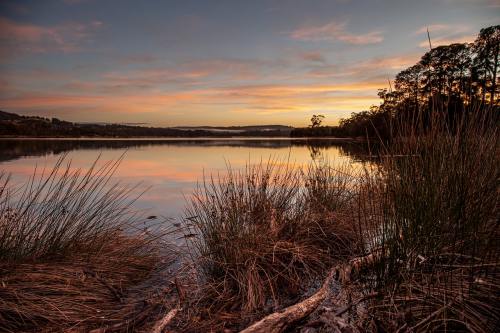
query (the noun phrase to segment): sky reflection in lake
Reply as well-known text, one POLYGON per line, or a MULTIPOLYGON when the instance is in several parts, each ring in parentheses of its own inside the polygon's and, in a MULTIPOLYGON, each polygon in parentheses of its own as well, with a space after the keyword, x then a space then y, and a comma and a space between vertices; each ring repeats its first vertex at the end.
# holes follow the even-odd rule
POLYGON ((325 141, 312 142, 285 140, 194 140, 140 141, 120 141, 36 140, 30 141, 8 140, 0 141, 0 170, 11 174, 15 183, 24 181, 32 174, 36 165, 40 174, 44 167, 49 168, 65 153, 73 168, 87 169, 99 155, 102 162, 116 159, 125 153, 125 157, 113 178, 124 183, 134 185, 141 182, 140 189, 148 189, 136 203, 136 208, 147 210, 147 214, 176 218, 182 215, 185 204, 185 197, 189 196, 203 176, 225 171, 228 165, 235 169, 243 168, 248 163, 257 163, 271 159, 280 163, 288 163, 296 167, 302 167, 314 161, 328 160, 334 165, 350 164, 354 167, 359 167, 362 163, 355 157, 357 152, 354 146, 325 141))

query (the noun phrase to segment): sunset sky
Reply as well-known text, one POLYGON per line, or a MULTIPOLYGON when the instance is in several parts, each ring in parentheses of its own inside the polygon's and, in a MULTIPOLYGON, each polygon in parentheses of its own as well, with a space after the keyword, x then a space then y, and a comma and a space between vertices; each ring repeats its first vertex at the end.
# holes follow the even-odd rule
POLYGON ((153 1, 97 0, 8 1, 0 0, 0 110, 24 114, 45 116, 80 122, 142 123, 153 126, 278 124, 298 126, 306 126, 312 114, 325 114, 327 124, 332 125, 352 112, 364 110, 377 103, 377 88, 384 88, 397 72, 415 63, 428 48, 426 26, 430 30, 433 46, 455 42, 473 41, 481 28, 500 23, 500 0, 415 0, 411 1, 351 0, 246 0, 153 1))

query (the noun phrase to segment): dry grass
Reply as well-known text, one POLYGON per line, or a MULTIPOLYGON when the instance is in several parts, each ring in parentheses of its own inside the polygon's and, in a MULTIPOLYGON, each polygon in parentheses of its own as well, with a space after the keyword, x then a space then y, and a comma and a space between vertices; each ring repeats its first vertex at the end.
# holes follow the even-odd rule
POLYGON ((489 332, 499 324, 499 251, 498 242, 500 159, 500 138, 496 119, 489 114, 473 114, 464 119, 451 130, 436 112, 430 128, 415 133, 414 127, 403 128, 390 147, 386 148, 382 163, 381 173, 366 177, 359 206, 359 215, 371 249, 378 248, 385 254, 370 276, 369 287, 381 291, 384 296, 372 305, 373 316, 386 331, 394 330, 423 332, 428 331, 456 331, 489 332))
POLYGON ((121 160, 109 162, 98 167, 97 162, 86 172, 72 169, 70 163, 63 167, 64 159, 60 159, 52 170, 40 176, 35 174, 26 184, 17 187, 11 185, 4 174, 0 192, 0 331, 8 332, 39 331, 59 331, 104 332, 137 330, 151 324, 152 319, 167 306, 168 286, 156 286, 151 278, 161 273, 162 269, 176 258, 170 249, 160 252, 166 230, 157 229, 155 233, 144 231, 139 233, 135 227, 136 216, 130 206, 136 198, 131 195, 133 189, 113 182, 111 178, 121 160))
POLYGON ((206 317, 226 315, 226 321, 242 320, 248 314, 269 311, 282 305, 286 301, 303 294, 310 283, 317 281, 334 262, 350 256, 356 245, 354 231, 346 216, 344 209, 348 206, 347 181, 340 181, 341 175, 335 175, 333 170, 325 171, 326 166, 311 167, 305 174, 289 166, 282 166, 274 160, 237 171, 231 169, 224 175, 206 180, 198 189, 187 210, 192 233, 196 235, 191 242, 197 256, 196 261, 201 273, 200 279, 203 286, 202 299, 198 306, 204 309, 206 317), (333 208, 328 201, 338 195, 343 195, 338 201, 343 204, 333 208), (339 183, 321 181, 322 177, 339 178, 339 183), (330 191, 326 194, 321 191, 322 184, 327 184, 330 191), (322 205, 321 211, 316 209, 322 205))
POLYGON ((101 253, 94 253, 90 256, 85 253, 73 254, 64 259, 41 262, 1 265, 0 282, 0 313, 1 331, 10 332, 33 331, 76 331, 87 332, 93 329, 102 329, 106 328, 106 332, 123 332, 142 328, 147 325, 161 312, 164 306, 168 306, 166 297, 169 290, 145 284, 145 280, 158 268, 160 260, 158 253, 143 251, 145 239, 127 237, 122 235, 115 235, 103 248, 101 253))

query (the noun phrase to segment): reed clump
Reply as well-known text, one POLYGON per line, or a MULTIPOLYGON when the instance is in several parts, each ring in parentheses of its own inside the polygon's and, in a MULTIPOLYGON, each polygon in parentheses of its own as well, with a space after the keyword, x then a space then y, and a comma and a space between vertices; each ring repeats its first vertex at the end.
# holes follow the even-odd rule
POLYGON ((451 128, 438 111, 434 111, 430 126, 420 128, 414 124, 400 126, 398 135, 384 151, 381 161, 380 173, 366 177, 359 207, 360 221, 365 230, 370 251, 376 249, 381 255, 368 280, 369 288, 378 290, 382 296, 372 304, 371 309, 375 319, 384 330, 391 331, 396 330, 417 332, 432 331, 455 331, 492 332, 499 322, 499 269, 498 224, 499 218, 500 138, 495 110, 467 114, 451 128))
POLYGON ((232 313, 240 323, 245 315, 267 312, 304 293, 310 284, 316 281, 335 262, 348 257, 352 254, 356 237, 345 210, 349 205, 348 180, 340 181, 341 173, 337 175, 325 165, 312 166, 304 172, 286 163, 282 165, 276 161, 267 161, 239 171, 228 168, 227 173, 216 177, 207 178, 198 188, 188 206, 187 214, 192 233, 195 237, 191 239, 203 287, 202 308, 212 317, 219 313, 232 313), (330 201, 339 195, 339 205, 332 206, 330 201), (329 192, 323 193, 324 185, 328 186, 329 192), (335 177, 339 182, 327 182, 335 177))
POLYGON ((20 186, 12 185, 7 176, 3 174, 0 195, 0 331, 9 332, 38 331, 129 331, 141 328, 165 308, 166 298, 156 292, 158 286, 149 285, 146 280, 175 258, 172 252, 160 256, 159 249, 162 235, 145 232, 139 233, 134 224, 136 218, 130 206, 136 198, 131 195, 133 189, 114 183, 111 178, 121 160, 105 163, 99 167, 97 162, 86 171, 72 169, 70 163, 63 165, 65 159, 61 158, 48 173, 34 174, 28 182, 20 186))

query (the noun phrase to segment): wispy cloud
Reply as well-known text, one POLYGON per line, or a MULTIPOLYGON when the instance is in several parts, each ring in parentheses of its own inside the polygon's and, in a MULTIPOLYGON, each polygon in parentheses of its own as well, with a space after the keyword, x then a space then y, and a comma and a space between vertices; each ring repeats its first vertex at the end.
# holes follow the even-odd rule
POLYGON ((315 63, 326 64, 326 58, 319 52, 307 52, 300 54, 300 58, 305 61, 315 63))
POLYGON ((206 118, 201 118, 209 109, 213 112, 237 112, 249 119, 257 114, 267 116, 282 114, 298 114, 301 120, 300 115, 304 112, 311 112, 315 110, 336 110, 359 111, 376 102, 378 97, 372 92, 380 86, 380 82, 357 82, 332 85, 310 84, 282 85, 270 84, 242 85, 171 92, 138 92, 120 95, 114 94, 108 95, 89 92, 88 94, 51 92, 43 93, 27 92, 14 96, 0 98, 0 103, 9 110, 28 111, 35 113, 46 111, 55 112, 61 110, 70 114, 77 111, 109 112, 116 114, 141 114, 153 112, 160 112, 166 118, 179 112, 184 114, 184 123, 196 124, 200 122, 211 122, 206 118))
POLYGON ((12 53, 19 52, 41 53, 54 52, 62 52, 66 53, 79 51, 84 43, 89 41, 96 31, 102 27, 103 23, 98 20, 85 23, 70 22, 55 26, 44 26, 17 22, 7 18, 0 17, 0 42, 2 47, 12 53))
POLYGON ((416 30, 414 34, 422 36, 422 40, 419 44, 420 47, 425 48, 429 48, 429 43, 426 35, 428 30, 430 35, 431 41, 433 47, 444 45, 447 45, 455 43, 460 43, 473 42, 476 36, 476 35, 472 33, 472 30, 469 26, 461 24, 441 24, 432 24, 427 26, 423 26, 416 30))
MULTIPOLYGON (((434 47, 453 44, 456 43, 470 43, 474 41, 477 35, 473 35, 472 34, 468 35, 457 36, 443 37, 431 38, 432 47, 434 47)), ((419 45, 422 48, 428 48, 429 44, 427 40, 420 42, 419 45)))
POLYGON ((322 25, 312 25, 300 27, 290 33, 290 37, 297 40, 310 41, 332 41, 336 40, 357 45, 374 44, 382 42, 384 39, 383 35, 381 31, 373 31, 362 34, 355 34, 347 31, 347 22, 343 21, 339 22, 335 21, 330 22, 322 25))
POLYGON ((332 79, 337 78, 355 78, 359 79, 363 78, 384 77, 392 77, 398 72, 418 62, 422 52, 416 52, 414 53, 410 53, 397 55, 393 55, 385 57, 375 57, 364 60, 359 60, 354 62, 350 62, 333 64, 327 62, 323 63, 313 63, 312 65, 306 66, 307 70, 307 77, 320 79, 321 78, 327 78, 332 79))

